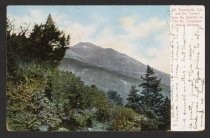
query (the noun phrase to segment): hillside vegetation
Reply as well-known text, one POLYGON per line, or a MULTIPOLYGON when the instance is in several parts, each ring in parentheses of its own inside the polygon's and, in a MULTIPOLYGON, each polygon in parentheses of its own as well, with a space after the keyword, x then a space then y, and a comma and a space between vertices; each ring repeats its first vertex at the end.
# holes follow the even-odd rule
POLYGON ((161 95, 160 80, 155 77, 151 77, 154 73, 148 65, 148 67, 143 78, 143 83, 139 84, 139 87, 142 87, 143 92, 141 95, 135 87, 131 87, 128 97, 128 102, 124 105, 120 96, 116 91, 111 91, 107 92, 99 90, 94 84, 88 86, 72 73, 59 70, 58 66, 63 58, 70 41, 70 36, 65 34, 56 27, 51 15, 49 15, 45 24, 34 25, 33 30, 27 35, 28 29, 24 28, 19 32, 14 32, 12 23, 8 18, 7 27, 7 90, 6 94, 7 98, 7 129, 13 131, 127 131, 160 130, 170 130, 170 103, 168 98, 165 98, 161 95))

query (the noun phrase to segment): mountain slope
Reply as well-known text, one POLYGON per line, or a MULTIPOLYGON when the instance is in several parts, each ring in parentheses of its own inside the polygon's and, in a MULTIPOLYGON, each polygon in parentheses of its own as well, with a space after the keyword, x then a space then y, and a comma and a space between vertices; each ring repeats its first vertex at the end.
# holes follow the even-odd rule
MULTIPOLYGON (((88 42, 80 42, 66 51, 65 58, 70 58, 79 60, 98 67, 102 67, 105 69, 112 71, 117 72, 123 75, 138 79, 144 74, 146 67, 144 64, 124 54, 118 52, 110 48, 106 48, 106 49, 100 47, 88 42)), ((155 72, 159 78, 161 78, 162 83, 169 86, 170 84, 170 78, 169 74, 164 73, 155 69, 154 70, 155 72)))
MULTIPOLYGON (((123 98, 124 100, 124 102, 126 102, 125 100, 129 91, 131 86, 133 85, 138 86, 142 81, 138 79, 123 75, 117 72, 111 71, 108 70, 101 67, 96 67, 98 66, 93 65, 74 59, 68 58, 64 58, 61 63, 59 67, 60 69, 65 71, 69 71, 73 73, 77 76, 78 76, 83 80, 85 84, 90 85, 94 84, 95 85, 100 89, 104 91, 113 90, 117 91, 123 98)), ((161 86, 163 89, 163 95, 168 96, 169 96, 169 86, 168 86, 161 84, 161 86)))
MULTIPOLYGON (((125 102, 130 89, 132 85, 137 86, 142 83, 140 76, 144 75, 146 67, 144 64, 124 54, 118 52, 110 48, 105 49, 90 43, 85 42, 81 42, 70 48, 66 52, 64 58, 59 66, 61 70, 73 72, 77 76, 79 76, 84 83, 88 85, 96 85, 100 89, 106 92, 109 90, 114 90, 118 92, 123 98, 124 102, 125 102)), ((163 89, 163 96, 170 96, 170 79, 168 74, 159 71, 155 69, 154 70, 159 79, 161 77, 161 86, 163 89)))

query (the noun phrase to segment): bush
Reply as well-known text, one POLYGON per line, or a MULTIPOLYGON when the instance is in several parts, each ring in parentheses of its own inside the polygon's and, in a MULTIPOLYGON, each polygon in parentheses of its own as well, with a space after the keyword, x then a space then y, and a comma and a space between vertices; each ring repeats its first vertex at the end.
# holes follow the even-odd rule
POLYGON ((146 118, 142 118, 141 121, 141 130, 144 131, 157 131, 158 130, 159 122, 155 119, 146 118))
POLYGON ((43 89, 44 91, 45 87, 46 82, 44 78, 43 80, 43 75, 41 78, 39 72, 34 73, 33 71, 39 68, 31 65, 26 68, 19 68, 18 74, 19 74, 16 78, 12 77, 7 79, 7 91, 6 96, 7 94, 7 114, 8 128, 12 130, 22 131, 27 130, 37 130, 38 128, 39 123, 36 122, 37 118, 37 116, 35 113, 37 109, 37 108, 32 101, 34 93, 39 94, 43 89))
POLYGON ((113 131, 140 131, 141 129, 141 123, 140 125, 141 116, 136 113, 131 109, 130 108, 120 107, 121 108, 117 108, 114 114, 114 118, 112 123, 111 126, 110 130, 113 131))
POLYGON ((75 110, 71 113, 70 117, 70 121, 71 120, 73 124, 76 124, 74 125, 80 128, 85 127, 92 127, 92 118, 93 118, 91 114, 88 112, 86 112, 82 110, 75 110))
POLYGON ((33 63, 27 64, 29 65, 19 64, 19 68, 17 76, 8 77, 7 82, 7 115, 8 129, 19 131, 25 131, 27 130, 38 131, 41 126, 45 125, 51 130, 56 130, 60 123, 61 123, 61 119, 59 117, 59 112, 56 107, 54 103, 46 96, 46 92, 48 85, 48 77, 46 72, 53 70, 42 65, 33 63))
POLYGON ((108 106, 104 105, 104 106, 99 107, 96 113, 96 119, 101 122, 105 122, 110 120, 111 114, 111 110, 108 106))

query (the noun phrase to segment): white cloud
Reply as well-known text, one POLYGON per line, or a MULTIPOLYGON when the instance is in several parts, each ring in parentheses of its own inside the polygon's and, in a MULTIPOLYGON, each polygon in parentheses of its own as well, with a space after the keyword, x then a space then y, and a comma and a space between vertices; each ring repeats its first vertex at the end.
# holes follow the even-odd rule
POLYGON ((107 27, 103 29, 100 34, 98 34, 94 42, 96 44, 105 48, 112 48, 122 53, 125 53, 129 55, 133 53, 130 51, 134 50, 129 46, 131 46, 130 42, 125 39, 124 36, 120 35, 116 35, 112 28, 109 28, 107 27))
POLYGON ((129 29, 133 27, 135 22, 136 22, 136 18, 138 17, 135 16, 125 16, 119 19, 121 24, 122 25, 124 29, 129 31, 129 29))
POLYGON ((38 10, 31 10, 23 16, 17 16, 9 13, 8 16, 9 18, 15 26, 14 25, 14 30, 15 32, 19 32, 20 30, 20 26, 25 27, 23 28, 28 28, 29 33, 31 31, 33 26, 35 23, 39 24, 44 22, 46 18, 42 12, 38 10))
POLYGON ((120 18, 120 24, 123 29, 128 33, 128 37, 132 40, 146 38, 150 36, 152 34, 166 28, 166 21, 164 20, 160 20, 157 18, 152 18, 147 21, 141 22, 142 23, 137 23, 136 18, 135 16, 126 16, 128 17, 124 17, 120 18))
MULTIPOLYGON (((155 68, 165 72, 168 73, 170 73, 170 51, 169 40, 168 42, 169 38, 167 40, 167 37, 163 37, 161 41, 158 42, 160 42, 159 47, 151 48, 153 49, 148 49, 147 53, 148 52, 149 53, 151 52, 154 57, 152 59, 145 61, 151 64, 151 66, 155 67, 155 68)), ((162 36, 166 34, 168 33, 166 33, 164 34, 160 34, 157 38, 162 36)))
POLYGON ((95 32, 95 28, 94 25, 89 25, 85 26, 78 23, 74 23, 65 28, 62 29, 67 33, 71 35, 71 42, 70 40, 71 45, 70 43, 71 46, 74 45, 79 42, 84 41, 88 41, 91 35, 95 32))

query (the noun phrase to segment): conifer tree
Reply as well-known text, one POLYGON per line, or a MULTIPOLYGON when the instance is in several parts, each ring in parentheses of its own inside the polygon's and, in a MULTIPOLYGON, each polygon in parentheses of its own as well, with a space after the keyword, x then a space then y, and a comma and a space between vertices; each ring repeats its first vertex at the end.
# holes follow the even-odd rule
POLYGON ((145 111, 149 111, 154 112, 154 114, 159 116, 160 114, 160 108, 163 101, 162 88, 160 86, 161 79, 158 79, 155 75, 154 71, 153 70, 150 66, 147 66, 146 72, 143 78, 141 75, 141 79, 143 80, 143 83, 138 86, 143 88, 140 96, 141 106, 145 108, 144 109, 145 111))
POLYGON ((69 45, 70 36, 68 34, 67 36, 61 31, 56 27, 51 15, 49 13, 49 15, 45 24, 38 25, 36 24, 33 29, 31 34, 30 34, 29 38, 31 42, 31 46, 29 48, 29 52, 32 51, 34 52, 30 53, 30 57, 31 57, 37 60, 45 61, 49 63, 54 66, 58 65, 60 60, 62 59, 64 55, 68 45, 69 45))
POLYGON ((128 101, 126 105, 126 107, 129 107, 133 109, 134 111, 139 112, 139 107, 140 109, 139 104, 139 99, 140 101, 139 96, 137 92, 138 92, 138 91, 135 86, 131 86, 131 88, 128 95, 127 101, 128 101))

